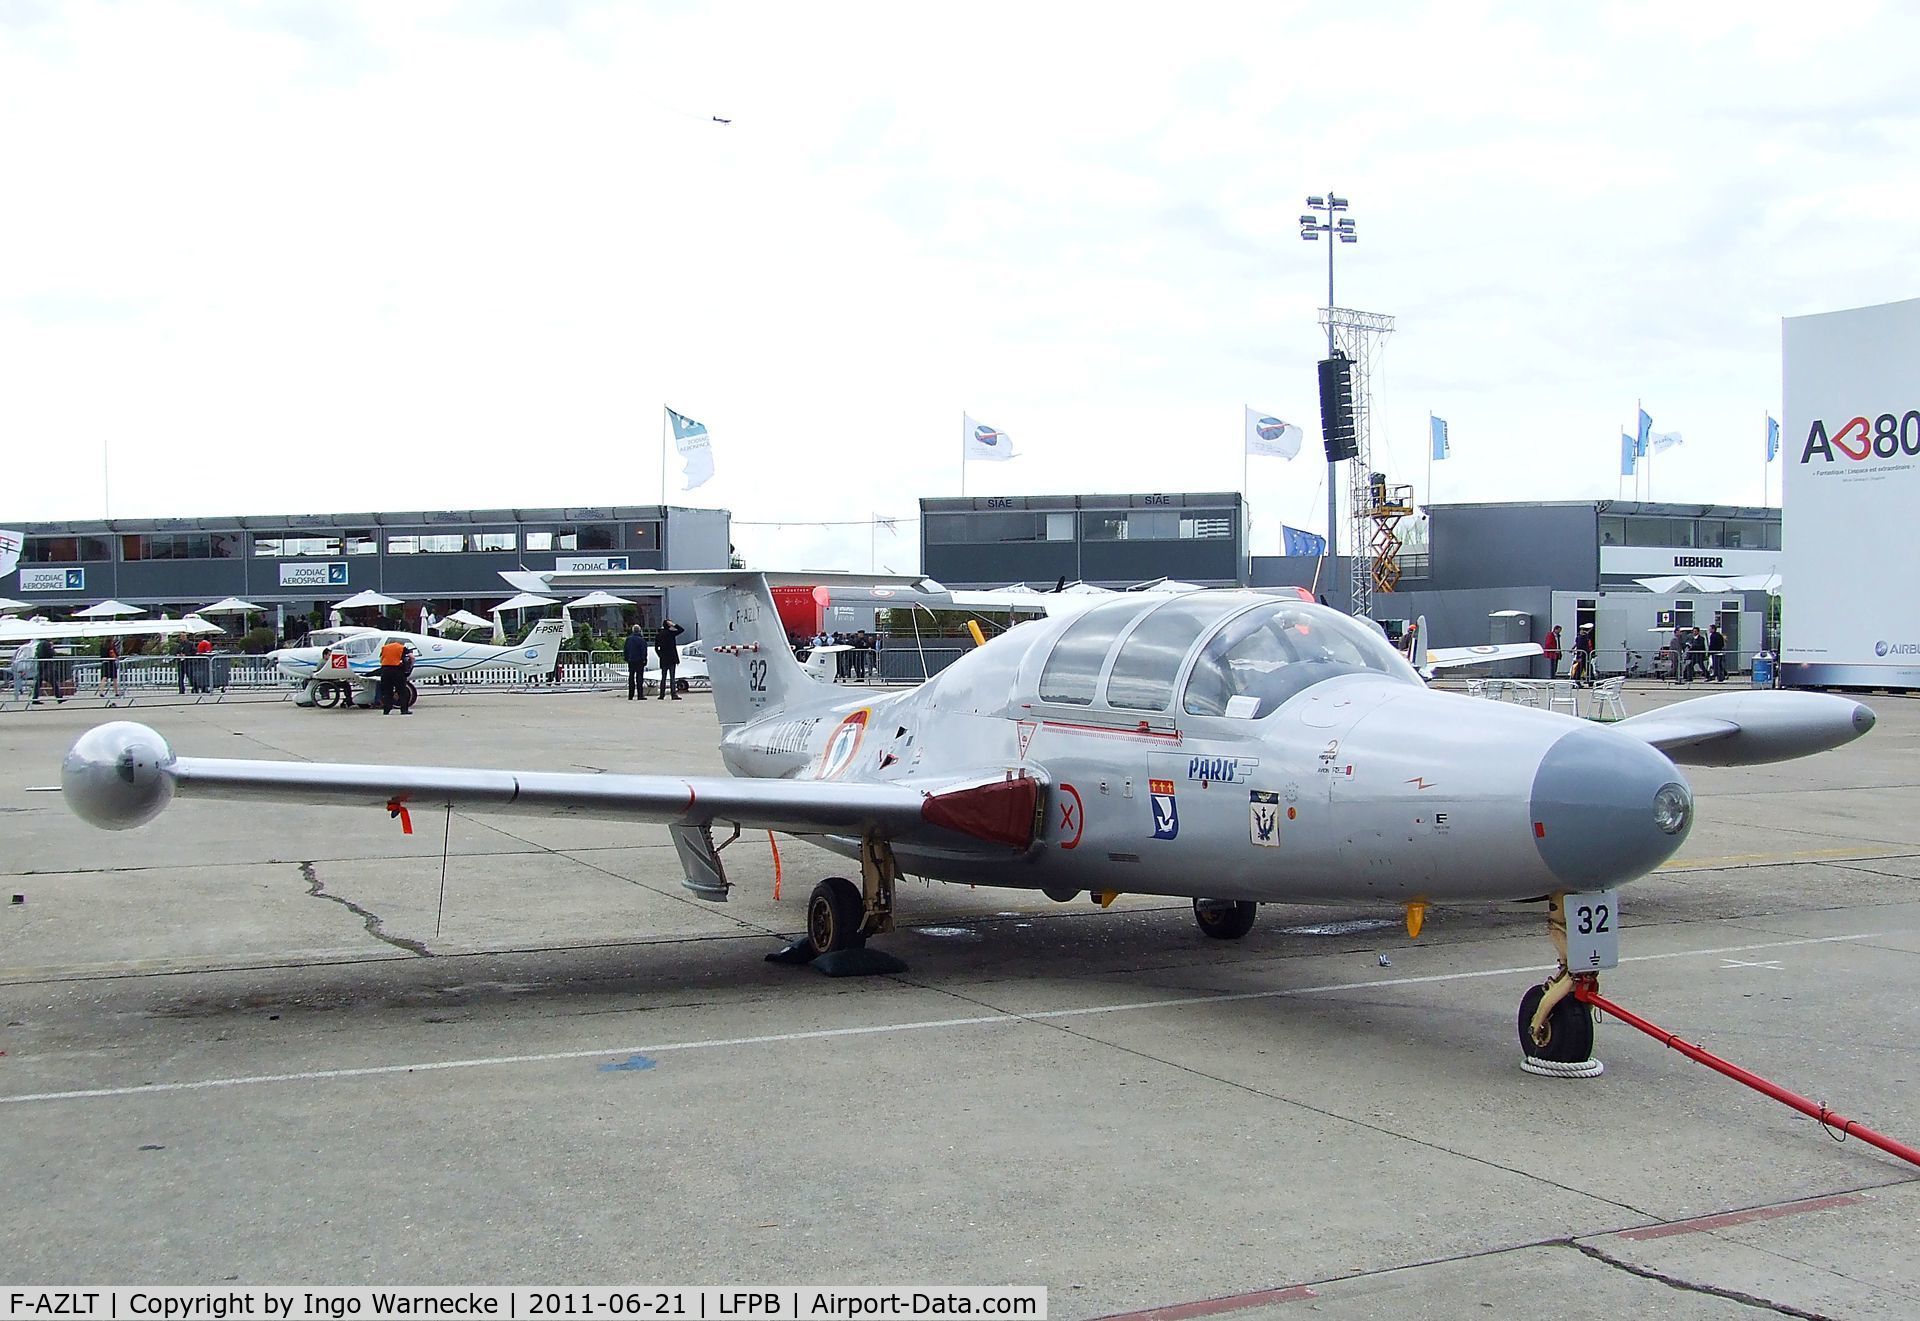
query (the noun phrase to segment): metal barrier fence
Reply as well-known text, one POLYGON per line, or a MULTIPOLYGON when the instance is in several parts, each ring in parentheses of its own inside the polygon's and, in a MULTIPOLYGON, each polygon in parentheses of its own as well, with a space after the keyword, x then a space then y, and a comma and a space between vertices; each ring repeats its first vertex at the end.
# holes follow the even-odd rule
MULTIPOLYGON (((1675 677, 1672 654, 1659 647, 1643 649, 1599 648, 1594 653, 1595 678, 1620 676, 1635 680, 1674 682, 1675 677)), ((1542 656, 1529 659, 1495 664, 1471 672, 1497 676, 1539 678, 1550 678, 1548 663, 1542 656)), ((1729 682, 1737 676, 1744 680, 1751 672, 1757 651, 1728 650, 1722 653, 1729 682)), ((1571 650, 1565 650, 1560 659, 1557 677, 1570 678, 1574 659, 1571 650)), ((1699 675, 1710 673, 1711 656, 1700 656, 1699 675)), ((1679 673, 1686 674, 1686 659, 1683 655, 1679 664, 1679 673)))

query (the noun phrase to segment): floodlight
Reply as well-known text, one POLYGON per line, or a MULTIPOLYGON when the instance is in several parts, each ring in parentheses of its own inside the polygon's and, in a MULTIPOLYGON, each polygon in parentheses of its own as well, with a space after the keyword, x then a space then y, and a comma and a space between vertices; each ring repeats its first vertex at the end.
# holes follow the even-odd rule
POLYGON ((1303 226, 1308 226, 1317 225, 1317 219, 1314 215, 1308 214, 1300 216, 1299 223, 1303 226))
POLYGON ((1352 230, 1356 223, 1354 219, 1350 218, 1342 218, 1337 223, 1338 227, 1343 230, 1352 230))
POLYGON ((1301 234, 1302 239, 1308 241, 1317 241, 1320 231, 1316 226, 1302 229, 1301 234))
POLYGON ((1334 211, 1346 210, 1348 207, 1348 200, 1342 197, 1335 196, 1330 194, 1327 200, 1330 209, 1334 211))
POLYGON ((1307 200, 1307 205, 1315 209, 1325 209, 1326 203, 1325 198, 1317 196, 1310 196, 1307 200))
POLYGON ((1338 236, 1341 242, 1352 243, 1357 242, 1357 236, 1350 232, 1341 232, 1338 236))

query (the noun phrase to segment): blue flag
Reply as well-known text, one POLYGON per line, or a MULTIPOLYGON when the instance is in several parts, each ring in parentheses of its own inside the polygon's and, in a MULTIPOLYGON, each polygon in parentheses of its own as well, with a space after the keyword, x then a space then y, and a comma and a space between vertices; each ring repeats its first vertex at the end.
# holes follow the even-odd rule
POLYGON ((1431 458, 1435 460, 1443 460, 1450 456, 1450 447, 1447 422, 1439 417, 1430 415, 1431 458))
POLYGON ((1778 456, 1780 431, 1778 421, 1772 418, 1769 413, 1766 417, 1766 456, 1769 463, 1778 456))
POLYGON ((1649 452, 1649 442, 1652 424, 1652 418, 1643 408, 1638 411, 1638 429, 1635 450, 1636 456, 1646 456, 1649 452))
POLYGON ((1621 439, 1621 461, 1620 476, 1635 476, 1638 456, 1635 438, 1622 432, 1621 439))
POLYGON ((1326 541, 1324 537, 1282 525, 1282 555, 1291 556, 1318 557, 1324 555, 1326 550, 1326 541))

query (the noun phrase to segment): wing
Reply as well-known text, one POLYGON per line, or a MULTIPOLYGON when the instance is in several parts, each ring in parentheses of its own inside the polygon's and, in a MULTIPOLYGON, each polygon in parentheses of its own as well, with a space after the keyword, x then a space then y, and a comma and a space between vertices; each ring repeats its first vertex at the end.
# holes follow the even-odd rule
POLYGON ((51 640, 117 637, 217 634, 225 631, 195 615, 176 620, 152 620, 127 622, 101 621, 76 621, 56 622, 8 619, 0 622, 0 643, 16 643, 44 638, 51 640))
POLYGON ((1543 648, 1538 643, 1520 643, 1429 649, 1425 656, 1425 668, 1431 670, 1454 668, 1506 660, 1543 655, 1543 648))
POLYGON ((1681 702, 1619 722, 1611 727, 1647 742, 1681 764, 1720 766, 1748 765, 1786 760, 1838 747, 1868 732, 1877 720, 1871 709, 1848 698, 1828 694, 1764 690, 1747 693, 1724 693, 1681 702))
POLYGON ((179 757, 154 730, 130 721, 96 726, 73 745, 64 762, 62 792, 73 812, 102 829, 128 829, 152 820, 178 794, 189 797, 355 805, 399 811, 449 806, 485 811, 605 819, 695 828, 719 823, 798 834, 862 835, 875 830, 889 840, 937 843, 950 847, 984 843, 1022 850, 1034 842, 1042 784, 1032 776, 1009 778, 1002 773, 908 784, 569 773, 179 757))

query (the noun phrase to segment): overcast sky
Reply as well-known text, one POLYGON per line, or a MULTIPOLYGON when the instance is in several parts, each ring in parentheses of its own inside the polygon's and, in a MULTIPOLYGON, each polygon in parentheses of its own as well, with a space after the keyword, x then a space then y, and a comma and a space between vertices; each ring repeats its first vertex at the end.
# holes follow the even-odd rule
MULTIPOLYGON (((1656 464, 1654 498, 1759 503, 1764 413, 1780 413, 1779 317, 1920 296, 1920 20, 1908 6, 1841 3, 932 5, 483 3, 0 3, 0 439, 0 520, 115 516, 649 503, 659 500, 663 403, 708 423, 719 476, 687 496, 670 464, 668 500, 731 508, 740 550, 759 566, 866 568, 870 530, 746 527, 765 520, 913 517, 918 496, 959 494, 962 410, 1009 433, 1024 458, 969 467, 968 494, 1229 490, 1241 484, 1244 403, 1307 425, 1299 461, 1252 460, 1258 550, 1271 552, 1279 520, 1320 531, 1325 503, 1314 378, 1326 251, 1297 237, 1304 196, 1334 188, 1350 198, 1361 242, 1338 250, 1338 302, 1398 318, 1377 378, 1376 467, 1425 491, 1427 412, 1450 420, 1455 454, 1433 472, 1438 500, 1611 497, 1636 398, 1685 445, 1656 464)), ((915 526, 878 542, 881 564, 916 567, 915 526)))

